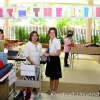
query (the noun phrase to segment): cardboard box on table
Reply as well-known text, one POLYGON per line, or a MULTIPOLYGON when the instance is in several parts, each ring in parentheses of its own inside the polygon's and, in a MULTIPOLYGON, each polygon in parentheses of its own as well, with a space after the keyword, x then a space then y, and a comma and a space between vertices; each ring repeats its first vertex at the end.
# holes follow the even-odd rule
POLYGON ((91 55, 94 54, 92 55, 96 54, 100 54, 100 47, 83 47, 85 48, 79 47, 71 47, 71 51, 69 52, 76 54, 89 54, 91 55))

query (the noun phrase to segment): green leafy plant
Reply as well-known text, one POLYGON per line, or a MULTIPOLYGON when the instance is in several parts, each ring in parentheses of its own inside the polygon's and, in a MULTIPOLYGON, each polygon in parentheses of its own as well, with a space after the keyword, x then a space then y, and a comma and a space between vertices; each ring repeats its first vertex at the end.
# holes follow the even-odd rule
POLYGON ((65 35, 66 33, 64 30, 64 28, 69 28, 70 26, 70 20, 72 20, 68 18, 66 14, 65 14, 63 18, 61 19, 57 19, 56 22, 56 26, 58 30, 58 33, 62 35, 65 35))
POLYGON ((43 26, 46 25, 46 20, 42 18, 37 18, 39 19, 33 18, 35 19, 31 19, 29 20, 30 24, 41 25, 43 26))
POLYGON ((50 39, 48 35, 43 33, 42 33, 40 34, 39 35, 39 42, 42 43, 49 43, 49 39, 50 39))
POLYGON ((91 39, 91 42, 95 44, 98 43, 100 43, 100 36, 96 35, 95 36, 93 35, 91 39))
POLYGON ((60 35, 58 35, 57 38, 60 39, 61 44, 64 44, 64 38, 60 35))
POLYGON ((18 38, 19 42, 27 42, 29 39, 29 33, 24 29, 26 28, 22 27, 15 26, 15 36, 17 40, 18 38))

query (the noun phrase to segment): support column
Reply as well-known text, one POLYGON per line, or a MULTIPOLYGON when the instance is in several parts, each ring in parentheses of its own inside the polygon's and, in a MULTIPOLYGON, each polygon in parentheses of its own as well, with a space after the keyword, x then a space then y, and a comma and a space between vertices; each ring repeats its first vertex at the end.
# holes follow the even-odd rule
MULTIPOLYGON (((6 38, 10 38, 9 35, 9 19, 4 19, 4 37, 6 38)), ((10 5, 10 0, 5 0, 4 5, 4 7, 9 7, 10 5)))
MULTIPOLYGON (((16 15, 17 12, 17 4, 14 4, 14 9, 16 15)), ((17 23, 16 22, 16 17, 13 21, 13 24, 17 23)))
MULTIPOLYGON (((87 19, 87 27, 86 38, 86 42, 90 43, 91 42, 91 38, 92 34, 91 35, 92 25, 92 18, 88 18, 90 19, 87 19)), ((92 6, 93 7, 93 1, 88 1, 88 6, 92 6)), ((92 9, 93 9, 94 8, 92 8, 92 9)), ((93 10, 92 11, 93 13, 93 10)))

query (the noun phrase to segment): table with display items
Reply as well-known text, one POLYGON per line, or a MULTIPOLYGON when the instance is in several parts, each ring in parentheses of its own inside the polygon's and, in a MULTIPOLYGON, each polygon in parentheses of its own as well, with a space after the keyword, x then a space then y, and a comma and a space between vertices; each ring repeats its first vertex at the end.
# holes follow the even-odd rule
POLYGON ((24 57, 18 57, 14 56, 16 57, 9 57, 6 59, 14 61, 16 65, 17 64, 20 62, 23 62, 25 65, 26 58, 24 57))
MULTIPOLYGON (((0 83, 4 82, 6 79, 7 83, 7 96, 6 100, 8 100, 8 98, 11 94, 13 92, 12 90, 10 94, 9 91, 9 76, 15 71, 12 69, 0 79, 0 83)), ((15 87, 14 83, 13 85, 13 89, 15 87)), ((2 100, 1 96, 0 95, 0 100, 2 100)))
MULTIPOLYGON (((39 76, 39 80, 38 81, 34 80, 35 81, 31 80, 33 81, 29 80, 17 79, 16 80, 14 88, 14 90, 15 98, 18 94, 16 91, 16 87, 19 86, 28 87, 32 87, 39 88, 40 89, 39 94, 39 98, 41 98, 41 68, 39 65, 40 72, 39 76)), ((23 62, 24 65, 26 65, 25 60, 26 62, 26 58, 24 57, 16 56, 14 57, 8 57, 8 60, 11 60, 15 62, 15 69, 17 70, 19 65, 19 63, 21 67, 22 64, 20 63, 18 62, 23 62)), ((32 96, 32 98, 33 98, 33 97, 32 96)))
POLYGON ((79 54, 92 55, 98 55, 99 57, 99 64, 100 62, 100 47, 83 47, 85 48, 79 47, 71 47, 71 49, 70 54, 71 52, 70 61, 70 65, 72 68, 73 70, 74 57, 75 54, 79 54))

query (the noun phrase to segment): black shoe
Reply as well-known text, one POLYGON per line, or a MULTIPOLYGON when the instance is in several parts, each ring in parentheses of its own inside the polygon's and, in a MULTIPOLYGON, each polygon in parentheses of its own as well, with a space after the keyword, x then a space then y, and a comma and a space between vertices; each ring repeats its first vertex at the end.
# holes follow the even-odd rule
POLYGON ((26 93, 25 100, 30 100, 31 96, 31 91, 29 89, 26 93))
POLYGON ((19 92, 18 96, 18 100, 24 100, 24 93, 25 89, 23 89, 19 92))
POLYGON ((69 65, 68 64, 63 67, 67 67, 68 69, 69 65))

